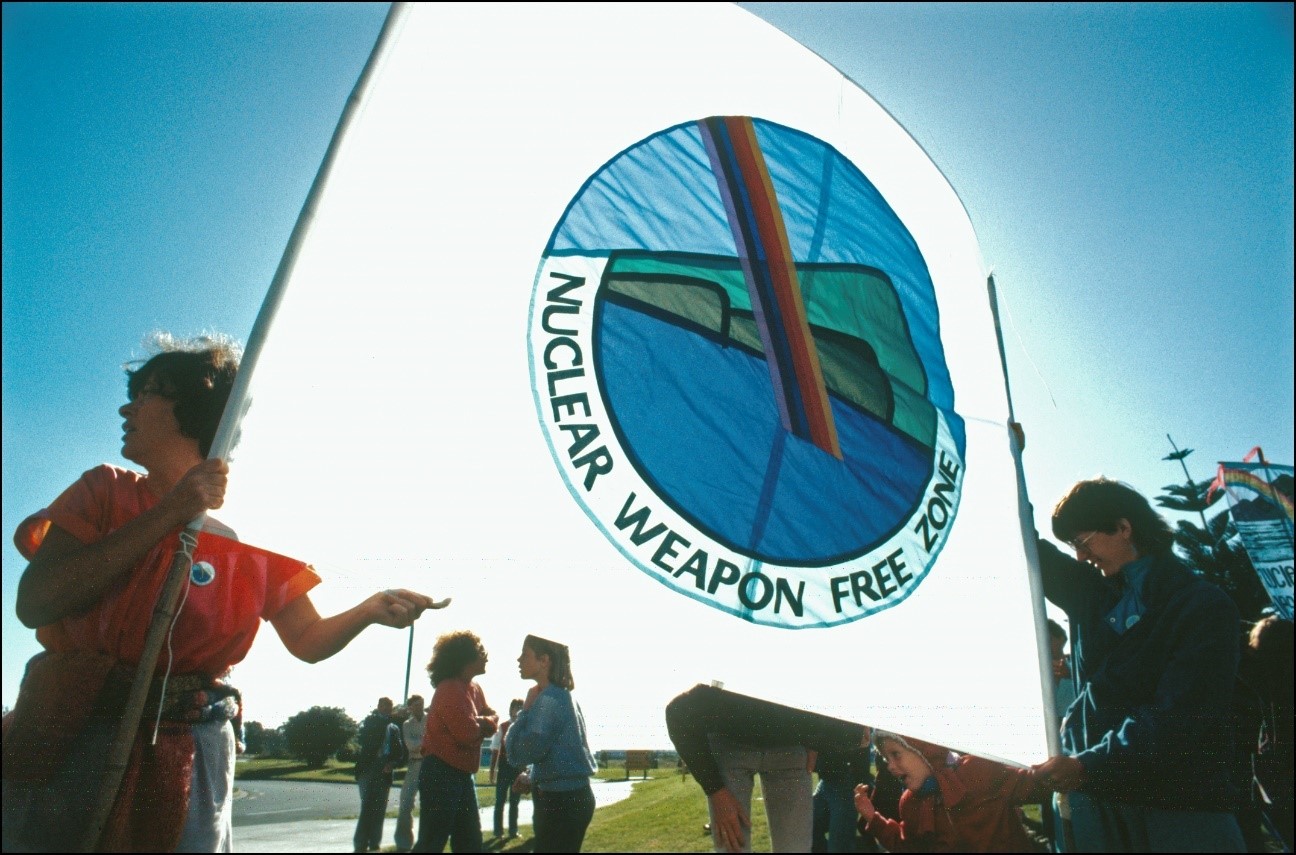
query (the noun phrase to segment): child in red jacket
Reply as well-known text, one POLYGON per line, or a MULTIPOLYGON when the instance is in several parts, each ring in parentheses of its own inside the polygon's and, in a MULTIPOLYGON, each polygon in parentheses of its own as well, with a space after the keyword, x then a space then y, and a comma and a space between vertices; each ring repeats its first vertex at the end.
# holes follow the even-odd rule
POLYGON ((1031 769, 1016 770, 982 758, 957 755, 943 747, 882 731, 875 731, 874 744, 878 754, 905 786, 899 802, 899 820, 886 818, 875 810, 868 787, 861 785, 855 789, 855 803, 861 817, 860 827, 889 852, 1023 852, 1031 849, 1017 805, 1038 801, 1048 796, 1048 790, 1036 786, 1031 769))

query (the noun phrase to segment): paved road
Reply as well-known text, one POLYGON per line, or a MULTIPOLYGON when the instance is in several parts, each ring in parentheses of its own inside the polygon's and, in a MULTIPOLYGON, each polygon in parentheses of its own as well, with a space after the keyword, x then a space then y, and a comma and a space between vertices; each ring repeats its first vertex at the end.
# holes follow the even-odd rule
MULTIPOLYGON (((235 786, 242 792, 234 803, 234 847, 240 852, 349 852, 359 809, 358 790, 353 785, 312 782, 268 781, 238 781, 235 786)), ((628 798, 634 781, 620 782, 598 782, 593 785, 597 808, 628 798)), ((531 801, 521 800, 518 823, 525 826, 531 823, 531 801)), ((389 846, 394 838, 395 818, 387 818, 382 841, 389 846)), ((491 828, 493 808, 482 808, 482 826, 488 836, 491 828)), ((397 805, 397 788, 393 788, 389 806, 393 810, 397 805)))
MULTIPOLYGON (((236 782, 236 797, 233 808, 233 826, 288 822, 302 820, 355 818, 359 812, 359 789, 353 784, 338 783, 279 781, 240 781, 236 782)), ((393 797, 390 802, 394 807, 398 801, 393 797)))

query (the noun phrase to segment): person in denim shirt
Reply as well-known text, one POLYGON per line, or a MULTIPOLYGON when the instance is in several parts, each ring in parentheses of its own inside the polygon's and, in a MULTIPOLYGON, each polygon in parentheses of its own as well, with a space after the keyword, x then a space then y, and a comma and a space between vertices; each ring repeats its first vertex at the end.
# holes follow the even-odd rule
POLYGON ((1175 851, 1242 852, 1245 846, 1231 808, 1238 801, 1229 772, 1232 732, 1230 721, 1231 700, 1239 662, 1239 613, 1229 596, 1174 557, 1172 531, 1142 495, 1123 483, 1102 478, 1077 483, 1055 508, 1052 518, 1053 535, 1074 548, 1074 560, 1047 542, 1039 542, 1045 596, 1067 613, 1072 629, 1072 652, 1080 689, 1062 724, 1063 754, 1036 767, 1044 783, 1059 792, 1070 792, 1077 851, 1175 851))
POLYGON ((564 645, 529 634, 518 659, 520 676, 537 683, 527 694, 523 708, 505 736, 505 751, 510 763, 517 767, 530 766, 531 770, 518 777, 524 787, 529 785, 533 795, 533 823, 536 852, 578 852, 594 812, 595 802, 589 779, 597 767, 589 748, 583 715, 571 692, 574 687, 568 648, 564 645))

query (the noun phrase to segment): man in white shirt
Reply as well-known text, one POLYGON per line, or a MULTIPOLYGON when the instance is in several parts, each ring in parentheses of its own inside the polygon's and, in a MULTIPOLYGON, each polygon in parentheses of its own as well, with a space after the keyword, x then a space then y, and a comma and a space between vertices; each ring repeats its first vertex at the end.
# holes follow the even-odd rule
POLYGON ((395 836, 397 852, 410 852, 414 845, 413 823, 413 806, 419 790, 419 778, 422 755, 422 745, 426 722, 424 697, 416 694, 409 697, 406 704, 409 715, 400 727, 409 756, 400 796, 400 803, 395 836))

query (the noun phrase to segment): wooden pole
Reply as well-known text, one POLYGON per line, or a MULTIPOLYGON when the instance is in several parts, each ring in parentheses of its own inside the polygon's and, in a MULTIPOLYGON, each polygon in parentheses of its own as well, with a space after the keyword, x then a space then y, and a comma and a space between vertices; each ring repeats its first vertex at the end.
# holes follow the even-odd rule
POLYGON ((103 779, 96 794, 79 849, 85 852, 95 851, 114 804, 121 781, 126 771, 152 681, 153 673, 163 643, 175 619, 178 602, 191 566, 198 533, 206 516, 201 514, 181 532, 181 546, 177 551, 155 606, 141 656, 127 697, 126 706, 110 746, 103 779))

